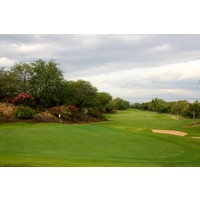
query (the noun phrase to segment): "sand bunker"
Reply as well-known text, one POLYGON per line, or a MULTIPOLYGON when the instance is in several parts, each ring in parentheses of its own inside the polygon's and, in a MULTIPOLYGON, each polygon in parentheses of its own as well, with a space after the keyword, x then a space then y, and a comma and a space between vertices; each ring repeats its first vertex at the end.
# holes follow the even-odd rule
POLYGON ((200 139, 200 137, 192 137, 190 138, 200 139))
POLYGON ((188 134, 184 132, 174 131, 168 130, 164 130, 152 129, 152 132, 157 133, 169 134, 173 135, 182 136, 184 136, 188 134))

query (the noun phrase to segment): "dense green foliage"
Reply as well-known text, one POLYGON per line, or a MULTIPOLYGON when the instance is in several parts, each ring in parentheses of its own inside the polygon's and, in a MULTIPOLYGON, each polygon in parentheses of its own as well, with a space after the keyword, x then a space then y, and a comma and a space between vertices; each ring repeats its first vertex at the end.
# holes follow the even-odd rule
POLYGON ((15 75, 10 71, 5 70, 4 68, 0 68, 0 100, 9 100, 10 97, 14 96, 17 92, 17 80, 15 75))
MULTIPOLYGON (((74 117, 66 117, 66 119, 74 118, 79 119, 86 119, 86 112, 91 116, 99 116, 103 113, 115 112, 117 110, 125 110, 131 106, 129 102, 118 97, 114 99, 112 97, 109 93, 103 92, 98 92, 97 88, 93 86, 90 82, 83 80, 69 81, 64 79, 63 72, 58 68, 58 64, 53 60, 47 61, 41 60, 37 60, 31 64, 25 63, 16 63, 10 70, 0 69, 0 102, 8 102, 15 105, 28 106, 35 110, 45 111, 47 109, 58 107, 61 111, 63 106, 69 108, 69 106, 73 106, 77 108, 78 112, 73 113, 74 117)), ((167 102, 161 99, 155 98, 151 102, 141 103, 136 103, 130 107, 160 113, 167 113, 195 119, 200 117, 200 103, 197 101, 193 103, 183 100, 175 102, 167 102)), ((63 117, 67 114, 62 113, 63 117)), ((60 112, 56 115, 62 114, 60 112)))
POLYGON ((191 126, 191 124, 197 121, 191 119, 183 120, 174 120, 171 115, 161 114, 154 114, 148 111, 130 110, 120 111, 115 114, 105 114, 109 121, 99 123, 83 124, 55 124, 48 123, 44 124, 14 123, 0 124, 0 166, 196 166, 200 167, 200 140, 190 137, 195 136, 200 136, 200 126, 191 126), (181 131, 187 132, 189 134, 183 137, 172 135, 152 133, 151 129, 161 129, 181 131))
POLYGON ((97 92, 97 88, 93 87, 90 82, 89 82, 82 80, 78 80, 76 81, 69 81, 67 82, 66 91, 66 103, 70 105, 73 105, 81 109, 83 108, 94 107, 96 102, 97 92))
POLYGON ((42 60, 38 60, 30 64, 24 63, 18 63, 13 66, 10 70, 5 70, 2 68, 0 72, 0 89, 1 93, 0 100, 5 102, 5 100, 10 101, 14 99, 19 94, 29 94, 33 96, 35 100, 35 106, 40 107, 50 107, 56 104, 60 104, 62 102, 61 98, 63 94, 62 93, 63 89, 65 86, 65 81, 62 72, 57 66, 58 65, 55 61, 51 60, 47 62, 42 60), (1 84, 2 81, 5 84, 1 84))
POLYGON ((36 114, 34 113, 36 112, 29 107, 26 107, 18 106, 15 108, 14 115, 17 119, 29 119, 33 116, 32 115, 36 114))
POLYGON ((200 103, 197 101, 191 103, 185 100, 182 100, 174 102, 167 102, 161 99, 154 98, 151 102, 141 103, 136 103, 130 107, 138 109, 151 111, 159 113, 167 113, 176 115, 195 119, 200 117, 200 103))
POLYGON ((109 111, 109 107, 108 109, 110 103, 112 102, 112 97, 109 93, 103 92, 98 92, 97 94, 96 101, 96 105, 99 109, 100 110, 103 112, 109 111))
POLYGON ((122 110, 129 108, 129 102, 119 98, 113 99, 109 93, 103 92, 98 92, 97 88, 93 86, 90 82, 82 80, 70 81, 65 80, 62 71, 58 68, 58 64, 53 59, 47 62, 43 60, 37 60, 34 62, 29 64, 27 63, 16 63, 10 70, 6 70, 1 67, 0 74, 0 102, 7 102, 16 105, 24 106, 28 106, 38 111, 46 111, 44 110, 57 107, 60 111, 56 115, 62 114, 63 118, 67 119, 80 120, 86 119, 86 113, 92 117, 98 116, 98 118, 102 118, 102 113, 111 112, 116 109, 122 110), (77 108, 77 112, 69 111, 70 106, 77 108), (63 107, 67 108, 64 113, 63 107))
POLYGON ((130 107, 130 106, 129 102, 122 99, 118 97, 119 98, 117 98, 113 100, 114 106, 115 109, 120 110, 125 110, 130 107))

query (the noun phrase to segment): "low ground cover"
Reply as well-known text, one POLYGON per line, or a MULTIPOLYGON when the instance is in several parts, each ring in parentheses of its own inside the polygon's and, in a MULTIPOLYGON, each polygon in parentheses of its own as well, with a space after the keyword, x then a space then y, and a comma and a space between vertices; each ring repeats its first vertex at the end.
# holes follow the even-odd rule
POLYGON ((191 126, 195 121, 190 119, 180 120, 175 120, 169 115, 154 114, 150 112, 130 109, 125 111, 121 111, 115 114, 105 114, 108 121, 96 123, 82 124, 43 123, 33 124, 22 122, 0 124, 0 166, 200 166, 200 140, 192 137, 200 137, 200 126, 191 126), (179 131, 188 133, 183 137, 173 135, 153 133, 150 129, 157 129, 179 131))

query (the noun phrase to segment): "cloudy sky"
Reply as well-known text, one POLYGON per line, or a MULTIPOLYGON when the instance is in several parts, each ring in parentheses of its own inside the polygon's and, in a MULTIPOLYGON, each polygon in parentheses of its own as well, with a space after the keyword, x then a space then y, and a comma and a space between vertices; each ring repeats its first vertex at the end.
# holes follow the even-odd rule
POLYGON ((37 35, 10 34, 6 35, 0 34, 0 67, 4 67, 8 69, 13 66, 15 62, 31 62, 38 59, 46 59, 44 60, 54 59, 60 64, 59 67, 63 70, 65 78, 69 80, 83 79, 89 81, 101 91, 109 92, 114 97, 121 97, 131 102, 148 101, 155 97, 162 98, 166 100, 176 100, 180 99, 195 100, 200 98, 200 35, 135 35, 129 34, 125 35, 117 34, 113 35, 109 34, 93 35, 79 35, 71 34, 53 35, 49 34, 37 35))

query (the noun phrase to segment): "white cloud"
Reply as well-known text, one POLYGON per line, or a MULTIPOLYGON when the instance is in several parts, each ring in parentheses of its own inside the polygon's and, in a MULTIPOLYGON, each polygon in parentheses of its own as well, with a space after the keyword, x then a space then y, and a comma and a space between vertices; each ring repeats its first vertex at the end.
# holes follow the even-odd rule
POLYGON ((24 53, 28 53, 26 54, 31 53, 38 53, 36 52, 41 51, 45 49, 46 48, 45 44, 41 44, 37 43, 35 44, 11 44, 10 46, 15 52, 24 53))
POLYGON ((0 67, 7 67, 12 65, 16 62, 15 61, 10 59, 6 57, 0 57, 0 67))
POLYGON ((169 94, 173 95, 180 96, 180 99, 183 95, 190 97, 198 97, 200 94, 200 90, 198 80, 200 80, 200 60, 183 63, 178 63, 170 65, 166 65, 154 68, 144 68, 127 70, 123 70, 114 72, 110 72, 105 74, 100 74, 89 76, 81 76, 77 78, 81 79, 88 80, 94 85, 101 91, 106 91, 111 93, 115 97, 119 96, 123 96, 125 98, 133 98, 137 96, 139 97, 148 95, 152 95, 163 94, 169 94))
POLYGON ((156 46, 149 50, 151 54, 152 53, 161 53, 167 51, 169 51, 173 48, 168 44, 161 44, 163 45, 156 46))
POLYGON ((19 51, 22 52, 31 53, 32 52, 36 52, 41 50, 45 47, 43 45, 39 44, 31 44, 27 45, 22 45, 14 47, 19 51))

